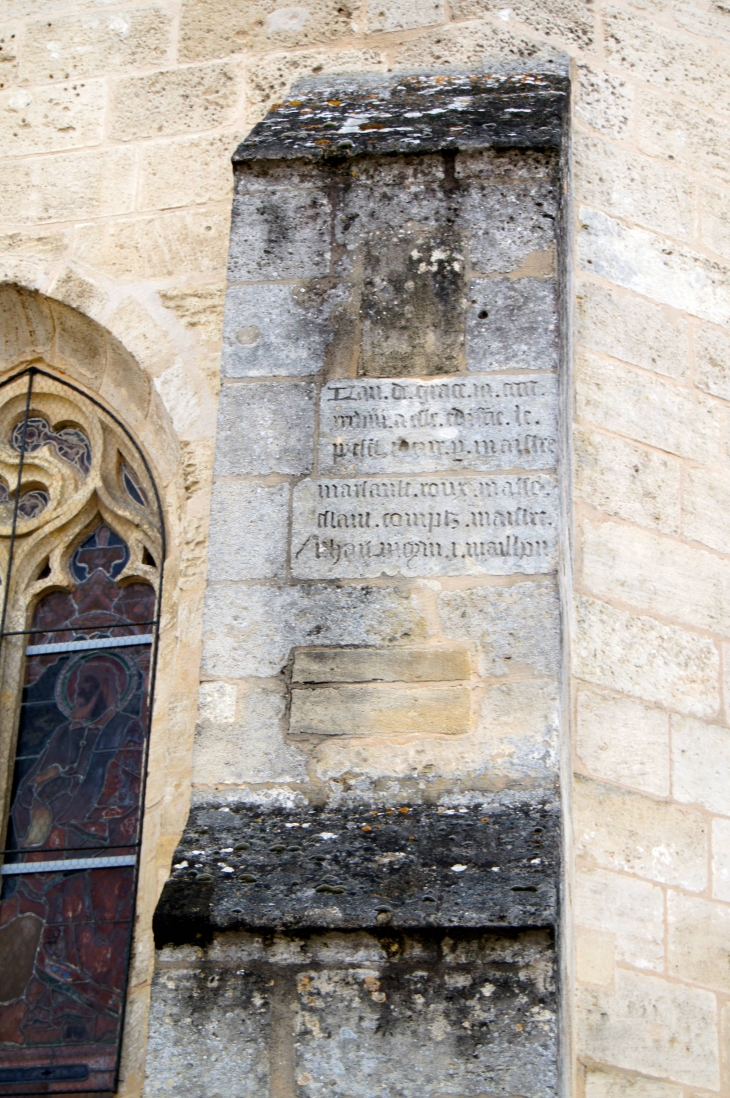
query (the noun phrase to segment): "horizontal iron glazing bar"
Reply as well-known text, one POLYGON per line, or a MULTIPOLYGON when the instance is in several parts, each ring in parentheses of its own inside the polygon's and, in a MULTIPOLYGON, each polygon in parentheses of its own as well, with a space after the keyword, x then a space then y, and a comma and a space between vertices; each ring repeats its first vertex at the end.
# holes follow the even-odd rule
MULTIPOLYGON (((37 628, 19 631, 8 631, 0 633, 0 637, 26 636, 37 634, 47 634, 61 632, 79 632, 88 629, 100 628, 98 624, 90 625, 86 625, 77 623, 73 626, 67 624, 53 628, 37 628)), ((108 624, 104 627, 119 629, 135 628, 143 626, 158 626, 158 620, 153 620, 138 622, 121 622, 108 624)))
POLYGON ((32 645, 26 647, 26 655, 32 655, 124 647, 130 646, 149 645, 153 643, 153 634, 138 634, 133 636, 123 637, 98 638, 96 639, 32 645))
POLYGON ((83 858, 61 859, 46 861, 7 864, 0 866, 0 875, 6 876, 24 874, 67 871, 71 870, 96 869, 123 866, 134 866, 136 862, 136 855, 121 855, 97 858, 83 858))

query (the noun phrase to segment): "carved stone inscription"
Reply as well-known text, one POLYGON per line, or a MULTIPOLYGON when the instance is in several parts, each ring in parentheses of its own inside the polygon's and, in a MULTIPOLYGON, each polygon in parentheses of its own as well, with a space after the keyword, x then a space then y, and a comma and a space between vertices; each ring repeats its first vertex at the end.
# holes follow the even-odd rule
POLYGON ((478 574, 544 573, 553 570, 557 561, 558 499, 555 477, 542 474, 491 476, 451 476, 305 480, 295 488, 292 542, 292 574, 302 578, 352 578, 399 574, 416 576, 478 574))
POLYGON ((321 401, 319 459, 319 475, 339 475, 425 473, 459 469, 475 471, 512 470, 548 470, 555 466, 557 451, 557 380, 554 376, 521 374, 476 376, 427 381, 383 379, 333 381, 324 386, 321 401))

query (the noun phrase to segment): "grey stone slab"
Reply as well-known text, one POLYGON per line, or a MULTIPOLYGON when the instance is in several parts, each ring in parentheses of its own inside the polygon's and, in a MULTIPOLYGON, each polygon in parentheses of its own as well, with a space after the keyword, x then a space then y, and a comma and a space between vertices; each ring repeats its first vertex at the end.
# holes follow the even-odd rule
POLYGON ((554 468, 558 457, 557 428, 557 379, 552 375, 532 376, 517 374, 508 376, 476 376, 446 380, 400 381, 381 379, 329 382, 322 389, 320 419, 319 470, 321 475, 424 473, 452 470, 490 471, 509 470, 545 470, 554 468))
POLYGON ((368 645, 383 646, 416 642, 427 635, 426 622, 413 595, 396 589, 363 586, 341 587, 320 584, 286 587, 248 586, 227 583, 207 587, 203 628, 203 669, 207 677, 240 678, 251 676, 267 677, 279 674, 290 659, 293 648, 308 645, 368 645))
POLYGON ((555 370, 558 365, 558 313, 555 280, 528 278, 520 279, 492 278, 471 281, 466 326, 466 357, 468 369, 477 372, 508 369, 555 370))
POLYGON ((557 482, 553 476, 519 476, 411 478, 305 480, 295 487, 294 496, 291 563, 293 575, 303 578, 352 578, 399 574, 408 576, 546 573, 555 569, 558 549, 559 509, 557 482))
POLYGON ((557 197, 555 183, 539 177, 532 181, 495 184, 473 180, 468 183, 461 211, 463 222, 470 234, 470 258, 473 269, 482 273, 507 273, 520 268, 531 253, 544 252, 556 244, 557 197))
POLYGON ((315 386, 301 382, 262 382, 247 384, 228 383, 222 386, 220 397, 214 472, 218 476, 259 475, 274 473, 286 475, 308 473, 312 468, 315 409, 315 386))
POLYGON ((231 238, 228 262, 228 281, 313 278, 325 276, 329 272, 330 258, 331 211, 327 194, 310 187, 296 189, 273 186, 269 189, 253 193, 238 189, 233 202, 231 238))
POLYGON ((287 284, 231 285, 227 291, 223 332, 222 377, 289 376, 303 376, 315 374, 323 368, 327 346, 333 334, 328 325, 328 309, 319 302, 314 302, 305 287, 287 284))
POLYGON ((285 484, 268 487, 244 482, 220 481, 214 484, 211 508, 210 533, 208 556, 208 581, 212 582, 283 577, 286 569, 288 522, 289 486, 285 484))

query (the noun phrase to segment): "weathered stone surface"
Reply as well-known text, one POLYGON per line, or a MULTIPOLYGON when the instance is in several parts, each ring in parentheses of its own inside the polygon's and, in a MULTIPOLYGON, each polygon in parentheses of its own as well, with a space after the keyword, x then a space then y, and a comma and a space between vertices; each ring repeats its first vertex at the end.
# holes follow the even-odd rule
POLYGON ((531 377, 517 374, 505 377, 471 377, 463 380, 399 381, 385 379, 329 382, 322 390, 320 415, 319 474, 347 476, 372 473, 424 473, 453 469, 480 471, 513 469, 542 470, 554 468, 557 458, 557 381, 552 375, 531 377))
POLYGON ((416 479, 303 481, 295 487, 292 538, 292 574, 304 578, 362 577, 403 574, 413 576, 479 574, 547 573, 556 568, 559 512, 557 485, 551 477, 541 476, 479 478, 475 477, 431 481, 416 479))
POLYGON ((683 1092, 677 1087, 658 1080, 611 1073, 606 1071, 588 1069, 586 1073, 586 1098, 681 1098, 683 1092))
POLYGON ((214 487, 211 511, 208 582, 230 580, 280 578, 284 576, 286 565, 289 486, 285 484, 269 487, 256 484, 226 480, 217 482, 214 487))
POLYGON ((203 628, 203 668, 206 675, 224 677, 267 676, 279 674, 289 660, 292 649, 314 641, 336 645, 386 645, 411 643, 427 637, 426 621, 412 594, 393 589, 362 586, 341 588, 322 584, 285 587, 249 586, 226 583, 208 587, 203 628))
POLYGON ((248 190, 245 176, 237 180, 232 213, 233 223, 245 225, 245 232, 234 232, 231 236, 228 264, 229 281, 235 282, 240 280, 295 279, 323 277, 329 273, 330 256, 331 212, 326 192, 312 187, 272 186, 265 190, 248 190))
POLYGON ((659 796, 668 796, 670 791, 669 716, 664 710, 651 708, 633 699, 580 688, 577 701, 577 753, 587 767, 597 778, 619 783, 659 796))
POLYGON ((712 894, 714 898, 726 902, 730 902, 730 819, 715 818, 712 822, 712 894))
POLYGON ((668 895, 667 915, 668 935, 668 971, 679 980, 713 989, 727 995, 730 988, 730 910, 727 906, 696 897, 670 891, 668 895))
POLYGON ((365 928, 385 924, 395 929, 417 926, 552 926, 555 918, 559 824, 557 811, 541 804, 511 808, 494 805, 455 809, 422 805, 393 808, 360 806, 265 809, 260 805, 231 804, 221 808, 215 802, 191 809, 186 831, 172 861, 175 865, 156 912, 157 943, 195 941, 195 934, 209 935, 214 929, 281 927, 334 927, 365 928))
POLYGON ((435 686, 425 683, 412 690, 384 684, 340 684, 293 688, 291 697, 290 734, 351 736, 401 734, 408 733, 421 735, 444 734, 452 735, 466 732, 470 729, 471 693, 467 687, 454 685, 435 686))
POLYGON ((614 938, 615 958, 638 968, 662 972, 664 965, 664 897, 662 889, 657 885, 631 877, 599 869, 577 872, 575 880, 575 922, 593 933, 608 933, 614 938))
POLYGON ((271 1093, 298 1093, 315 1098, 326 1090, 341 1098, 370 1098, 375 1087, 411 1098, 448 1091, 466 1098, 480 1098, 485 1093, 503 1098, 519 1093, 538 1098, 552 1098, 557 1093, 555 960, 553 943, 546 931, 530 931, 509 935, 458 932, 402 935, 389 929, 385 936, 370 933, 286 935, 218 934, 207 948, 166 948, 161 954, 153 989, 153 1018, 159 1034, 148 1053, 147 1095, 216 1092, 223 1098, 251 1098, 271 1093), (186 1063, 191 1054, 202 1067, 190 1074, 186 1063))
POLYGON ((475 372, 510 369, 549 370, 557 368, 558 354, 556 289, 554 280, 533 278, 511 279, 492 278, 483 280, 472 279, 469 286, 469 304, 466 329, 466 355, 468 368, 475 372))
POLYGON ((313 453, 315 386, 305 383, 261 383, 223 385, 219 405, 215 473, 219 476, 238 476, 248 474, 304 474, 310 471, 313 453))
POLYGON ((126 76, 116 82, 111 106, 110 135, 116 140, 126 140, 212 128, 232 122, 238 95, 237 71, 233 65, 218 63, 126 76))
POLYGON ((730 728, 674 716, 672 720, 672 761, 673 795, 679 802, 699 804, 715 813, 730 816, 730 784, 727 779, 730 768, 730 728))
MULTIPOLYGON (((527 265, 531 256, 547 252, 555 246, 555 227, 557 208, 555 180, 544 177, 544 173, 536 170, 534 179, 518 179, 509 184, 505 182, 497 185, 490 181, 471 180, 465 196, 462 216, 470 229, 470 258, 475 272, 486 274, 516 272, 527 265)), ((548 267, 554 269, 554 261, 548 260, 548 267)))
POLYGON ((468 679, 471 674, 469 650, 460 646, 449 647, 404 649, 336 648, 304 648, 294 651, 292 682, 307 683, 384 681, 389 682, 442 681, 468 679))
POLYGON ((230 286, 227 292, 223 332, 222 376, 230 377, 276 376, 280 375, 303 376, 315 374, 322 369, 328 344, 333 336, 327 324, 327 312, 313 303, 304 286, 270 284, 262 285, 230 286))

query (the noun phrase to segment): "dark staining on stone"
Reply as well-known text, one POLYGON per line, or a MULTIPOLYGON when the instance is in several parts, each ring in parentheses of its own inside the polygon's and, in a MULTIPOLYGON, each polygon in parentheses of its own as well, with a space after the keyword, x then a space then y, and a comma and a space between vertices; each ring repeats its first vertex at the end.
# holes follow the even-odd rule
POLYGON ((457 809, 420 805, 404 806, 408 811, 366 806, 341 808, 313 806, 294 809, 210 805, 193 808, 154 918, 157 944, 209 941, 215 931, 240 929, 371 928, 385 925, 400 930, 421 927, 552 927, 555 923, 560 840, 559 817, 554 805, 538 804, 486 810, 481 806, 457 809))

